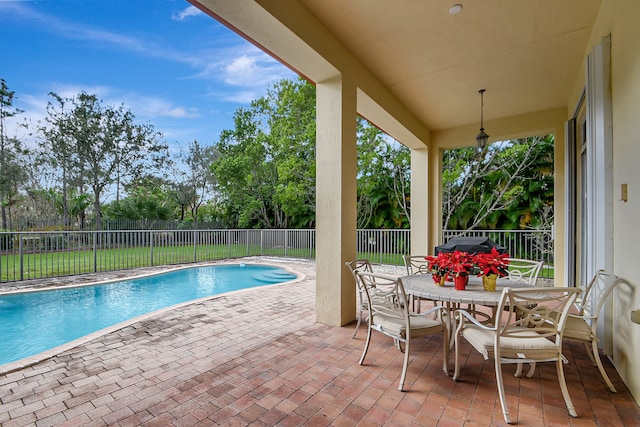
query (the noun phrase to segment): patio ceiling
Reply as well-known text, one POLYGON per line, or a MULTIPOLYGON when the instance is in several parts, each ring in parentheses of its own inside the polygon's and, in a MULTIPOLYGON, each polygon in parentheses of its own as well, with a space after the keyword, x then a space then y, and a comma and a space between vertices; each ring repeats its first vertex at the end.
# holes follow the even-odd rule
POLYGON ((590 32, 601 0, 397 0, 303 0, 296 2, 238 0, 234 1, 208 0, 191 1, 266 50, 296 71, 314 81, 319 81, 347 68, 357 74, 360 89, 370 95, 367 86, 382 88, 389 105, 400 105, 429 131, 437 131, 478 123, 480 102, 478 89, 485 88, 485 121, 545 110, 565 108, 581 66, 590 32), (455 2, 463 5, 462 11, 454 16, 448 10, 455 2))

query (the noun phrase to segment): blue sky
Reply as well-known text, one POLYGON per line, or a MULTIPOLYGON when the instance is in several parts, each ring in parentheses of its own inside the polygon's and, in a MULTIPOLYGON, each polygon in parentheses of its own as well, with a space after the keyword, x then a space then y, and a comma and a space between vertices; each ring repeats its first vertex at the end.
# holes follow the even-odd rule
MULTIPOLYGON (((15 1, 0 0, 0 75, 15 94, 14 106, 24 110, 17 120, 43 121, 50 91, 65 97, 74 97, 81 91, 96 95, 107 105, 118 106, 122 103, 135 114, 137 123, 150 123, 162 133, 171 147, 184 146, 196 139, 205 146, 217 142, 221 130, 233 128, 232 116, 236 109, 265 94, 270 84, 283 78, 296 78, 291 71, 210 17, 201 12, 185 0, 67 0, 15 1)), ((15 123, 8 123, 8 135, 28 139, 15 123)))

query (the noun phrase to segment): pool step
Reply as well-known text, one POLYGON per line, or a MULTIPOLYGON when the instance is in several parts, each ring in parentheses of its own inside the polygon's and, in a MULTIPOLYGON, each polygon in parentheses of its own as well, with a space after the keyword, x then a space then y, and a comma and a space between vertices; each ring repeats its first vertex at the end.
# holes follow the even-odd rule
POLYGON ((296 277, 295 275, 284 271, 268 271, 266 272, 257 273, 252 276, 255 280, 265 283, 278 283, 286 281, 295 279, 296 277))

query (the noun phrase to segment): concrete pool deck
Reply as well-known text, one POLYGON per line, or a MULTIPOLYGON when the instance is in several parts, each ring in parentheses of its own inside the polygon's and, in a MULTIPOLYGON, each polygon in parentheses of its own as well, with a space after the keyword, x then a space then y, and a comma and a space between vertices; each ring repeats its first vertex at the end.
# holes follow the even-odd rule
MULTIPOLYGON (((33 365, 0 375, 0 425, 5 426, 103 426, 107 425, 190 426, 300 426, 385 426, 471 426, 504 425, 496 390, 493 364, 465 346, 462 357, 465 362, 461 382, 455 382, 441 371, 441 340, 436 336, 415 343, 407 377, 407 393, 396 390, 403 358, 390 339, 374 336, 365 367, 358 364, 367 329, 361 329, 356 339, 350 339, 354 326, 332 327, 315 323, 315 263, 253 258, 233 261, 279 264, 305 275, 297 282, 233 292, 164 311, 90 340, 33 365)), ((512 411, 517 414, 519 425, 640 426, 640 410, 612 365, 604 358, 606 368, 619 393, 609 393, 581 344, 567 345, 565 375, 579 418, 570 418, 561 397, 553 364, 541 364, 533 378, 514 378, 505 367, 505 382, 512 411)), ((102 276, 55 279, 77 283, 115 278, 102 276)), ((138 271, 115 272, 126 279, 138 271)))

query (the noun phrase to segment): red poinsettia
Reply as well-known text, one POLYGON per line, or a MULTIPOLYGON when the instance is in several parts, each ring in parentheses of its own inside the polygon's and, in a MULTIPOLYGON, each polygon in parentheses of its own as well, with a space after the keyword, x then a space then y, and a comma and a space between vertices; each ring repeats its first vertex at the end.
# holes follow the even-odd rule
POLYGON ((474 266, 473 260, 473 256, 466 252, 456 251, 449 253, 440 253, 436 256, 427 256, 426 259, 429 263, 429 268, 435 281, 439 281, 440 278, 448 276, 452 277, 459 276, 468 276, 474 266))
POLYGON ((459 251, 455 250, 451 255, 450 262, 450 268, 452 276, 468 276, 471 271, 474 267, 474 256, 466 252, 459 251))
POLYGON ((475 255, 474 260, 475 265, 479 270, 479 276, 484 275, 489 275, 494 274, 502 277, 508 275, 508 260, 509 254, 506 253, 502 254, 497 251, 496 248, 492 248, 491 252, 487 253, 482 253, 475 255))
POLYGON ((428 262, 428 267, 431 272, 435 282, 437 282, 443 277, 450 273, 450 263, 451 253, 444 253, 440 252, 437 256, 429 256, 425 257, 428 262))

